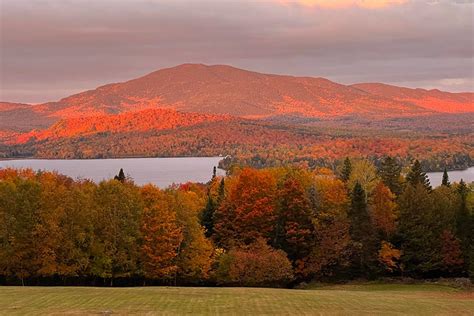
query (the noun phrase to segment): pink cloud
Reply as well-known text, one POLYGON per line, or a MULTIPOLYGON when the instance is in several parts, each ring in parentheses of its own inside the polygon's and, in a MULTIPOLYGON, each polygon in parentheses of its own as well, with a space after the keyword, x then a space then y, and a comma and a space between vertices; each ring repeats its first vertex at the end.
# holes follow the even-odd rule
POLYGON ((410 1, 408 0, 277 0, 279 3, 288 5, 289 4, 296 4, 309 7, 319 7, 333 9, 337 9, 353 7, 358 7, 368 9, 377 9, 395 5, 401 5, 410 1))

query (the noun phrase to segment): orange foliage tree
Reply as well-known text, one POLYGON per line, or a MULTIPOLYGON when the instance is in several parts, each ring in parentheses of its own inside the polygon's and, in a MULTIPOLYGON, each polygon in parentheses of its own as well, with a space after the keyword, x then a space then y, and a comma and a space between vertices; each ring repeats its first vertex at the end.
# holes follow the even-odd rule
POLYGON ((288 283, 293 279, 292 266, 284 251, 280 250, 276 250, 269 246, 264 239, 258 239, 250 245, 230 250, 227 254, 221 255, 219 269, 217 272, 217 283, 238 286, 283 286, 288 283))
POLYGON ((381 182, 379 182, 375 188, 373 192, 369 207, 372 222, 382 236, 387 237, 391 236, 395 233, 396 229, 396 223, 397 217, 396 208, 395 197, 388 187, 381 182))
POLYGON ((254 169, 246 168, 239 172, 227 181, 228 187, 226 196, 222 204, 215 214, 215 239, 219 245, 229 248, 233 245, 240 243, 247 244, 251 243, 259 238, 269 239, 274 228, 276 217, 275 207, 276 181, 271 172, 264 170, 259 171, 254 169))
POLYGON ((145 277, 153 279, 162 278, 169 278, 174 276, 177 268, 175 259, 177 255, 178 250, 183 238, 181 229, 178 226, 176 220, 176 214, 170 207, 166 195, 157 188, 151 185, 146 185, 141 190, 141 194, 143 198, 145 206, 143 212, 141 227, 143 242, 141 250, 142 263, 145 277))

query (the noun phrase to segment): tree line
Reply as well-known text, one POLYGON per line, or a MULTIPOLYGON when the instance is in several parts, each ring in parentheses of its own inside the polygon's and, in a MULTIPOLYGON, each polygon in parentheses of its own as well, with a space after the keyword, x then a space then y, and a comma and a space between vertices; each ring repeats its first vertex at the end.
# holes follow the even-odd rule
POLYGON ((164 284, 196 284, 240 286, 290 286, 305 281, 403 276, 417 278, 458 277, 474 277, 474 213, 474 189, 462 181, 451 184, 446 171, 441 187, 432 188, 419 162, 415 161, 407 173, 403 174, 395 159, 387 156, 377 168, 368 160, 347 158, 336 172, 323 168, 312 170, 302 167, 284 167, 261 169, 233 167, 225 178, 214 175, 207 184, 188 183, 160 189, 152 185, 138 186, 122 171, 113 179, 96 184, 88 180, 75 180, 53 172, 35 172, 31 170, 0 169, 0 282, 4 284, 139 285, 164 284))

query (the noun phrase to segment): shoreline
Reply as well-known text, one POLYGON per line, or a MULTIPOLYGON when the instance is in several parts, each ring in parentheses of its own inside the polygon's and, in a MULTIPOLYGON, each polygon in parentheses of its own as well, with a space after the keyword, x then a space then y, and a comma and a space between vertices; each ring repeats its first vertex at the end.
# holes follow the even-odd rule
MULTIPOLYGON (((219 156, 158 156, 154 157, 132 156, 119 157, 101 158, 37 158, 33 156, 31 157, 26 157, 4 158, 0 158, 0 162, 5 161, 20 161, 31 160, 54 161, 54 160, 61 161, 77 161, 100 160, 113 160, 144 159, 173 159, 196 158, 222 158, 218 161, 218 165, 226 158, 231 155, 221 155, 219 156)), ((448 169, 447 172, 461 172, 466 171, 474 167, 474 165, 461 169, 448 169)), ((424 172, 431 174, 438 173, 442 174, 444 170, 434 171, 429 170, 424 172)), ((221 168, 219 169, 226 170, 221 168)))

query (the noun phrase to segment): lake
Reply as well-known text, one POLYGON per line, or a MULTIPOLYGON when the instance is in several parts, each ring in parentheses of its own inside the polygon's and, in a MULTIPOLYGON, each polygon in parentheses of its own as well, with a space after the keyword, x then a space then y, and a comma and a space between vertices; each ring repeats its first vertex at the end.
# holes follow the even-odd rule
MULTIPOLYGON (((143 158, 109 159, 67 160, 48 160, 38 159, 10 160, 0 161, 0 167, 29 168, 36 170, 44 170, 55 171, 73 178, 86 178, 98 182, 107 179, 113 178, 122 167, 126 175, 132 177, 135 182, 140 185, 152 183, 162 188, 166 187, 174 183, 195 182, 206 182, 212 177, 212 170, 222 158, 220 157, 187 157, 185 158, 143 158)), ((451 182, 459 182, 461 178, 467 183, 474 181, 474 167, 465 170, 448 172, 449 176, 451 182)), ((443 172, 432 172, 428 174, 431 185, 434 187, 441 185, 443 172)), ((217 169, 218 175, 225 175, 225 170, 217 169)))
MULTIPOLYGON (((462 179, 468 184, 474 181, 474 167, 472 167, 465 170, 453 171, 448 171, 448 174, 450 182, 458 182, 462 179)), ((435 187, 441 185, 442 181, 443 172, 431 172, 427 174, 430 180, 432 187, 435 187)))
MULTIPOLYGON (((153 183, 159 187, 164 188, 174 183, 197 182, 206 182, 210 180, 212 176, 213 167, 218 165, 222 157, 187 157, 183 158, 138 158, 114 159, 61 160, 28 159, 22 160, 8 160, 0 161, 0 167, 25 168, 30 168, 36 170, 43 170, 54 171, 75 178, 84 178, 99 182, 105 179, 112 179, 123 167, 125 174, 131 177, 137 185, 141 185, 149 183, 153 183)), ((217 175, 224 175, 225 171, 217 168, 217 175)))

